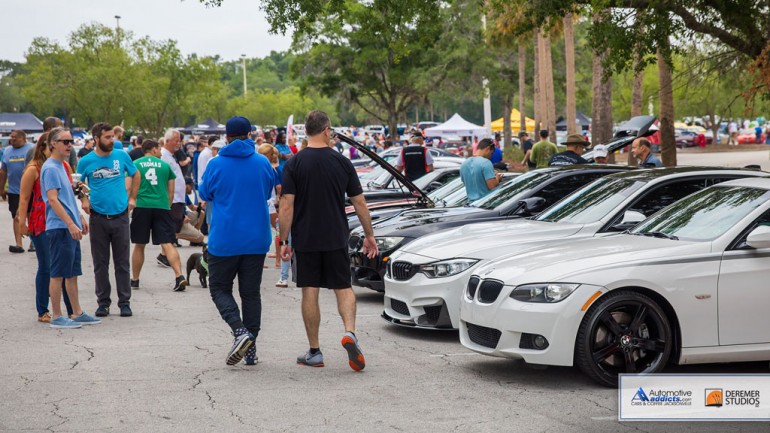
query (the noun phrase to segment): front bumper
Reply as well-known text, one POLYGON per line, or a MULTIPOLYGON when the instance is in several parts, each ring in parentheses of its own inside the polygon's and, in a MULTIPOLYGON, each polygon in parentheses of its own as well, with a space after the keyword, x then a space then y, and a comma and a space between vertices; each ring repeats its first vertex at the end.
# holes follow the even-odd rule
POLYGON ((505 285, 494 302, 487 304, 480 302, 477 293, 473 300, 468 299, 466 288, 461 297, 459 332, 461 344, 473 351, 487 355, 507 358, 522 359, 528 363, 561 366, 572 366, 577 331, 585 312, 580 310, 597 291, 606 292, 605 288, 583 285, 563 301, 556 303, 530 303, 518 301, 509 297, 513 287, 505 285), (543 336, 549 344, 542 350, 534 348, 531 343, 533 336, 543 336))
POLYGON ((388 255, 391 251, 385 253, 381 253, 373 259, 369 259, 361 251, 350 251, 350 257, 352 280, 353 285, 368 288, 380 292, 384 292, 384 278, 386 267, 382 259, 388 255))
MULTIPOLYGON (((460 299, 469 279, 476 266, 457 275, 443 278, 429 278, 421 273, 417 273, 409 279, 404 281, 396 280, 391 276, 385 276, 386 285, 383 317, 387 316, 391 318, 390 322, 410 326, 417 326, 425 328, 448 329, 455 329, 459 328, 460 310, 460 299)), ((397 261, 407 261, 412 263, 416 266, 427 263, 426 258, 412 255, 406 253, 398 257, 397 261)))

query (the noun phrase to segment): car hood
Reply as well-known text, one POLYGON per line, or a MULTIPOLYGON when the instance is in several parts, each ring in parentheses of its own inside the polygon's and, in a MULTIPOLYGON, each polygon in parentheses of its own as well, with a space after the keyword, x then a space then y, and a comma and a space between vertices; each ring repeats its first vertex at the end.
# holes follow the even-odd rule
POLYGON ((491 261, 479 268, 476 273, 483 278, 497 279, 509 285, 538 282, 568 282, 583 283, 581 276, 591 276, 590 280, 595 281, 597 276, 608 269, 629 264, 644 265, 655 262, 696 254, 711 254, 711 243, 680 241, 626 234, 620 234, 606 237, 550 242, 541 247, 518 254, 514 253, 491 261))
POLYGON ((426 235, 404 246, 402 250, 438 260, 459 257, 483 259, 494 259, 507 252, 505 247, 536 241, 568 237, 577 233, 583 228, 583 224, 574 224, 545 222, 519 219, 512 221, 499 221, 471 224, 426 235))
POLYGON ((448 222, 462 221, 476 214, 487 213, 493 213, 497 215, 495 212, 468 206, 463 207, 424 209, 417 209, 404 211, 392 218, 382 220, 374 225, 375 232, 375 236, 384 236, 392 234, 396 234, 396 232, 412 228, 421 227, 430 224, 436 224, 448 222))

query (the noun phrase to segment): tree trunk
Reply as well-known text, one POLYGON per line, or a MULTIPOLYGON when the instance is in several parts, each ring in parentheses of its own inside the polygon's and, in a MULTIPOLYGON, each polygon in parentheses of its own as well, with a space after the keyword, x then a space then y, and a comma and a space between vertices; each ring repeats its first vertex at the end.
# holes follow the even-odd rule
POLYGON ((534 89, 534 116, 535 124, 534 139, 537 140, 537 135, 541 129, 542 113, 544 111, 541 105, 541 95, 540 50, 540 31, 537 29, 534 36, 534 73, 533 77, 534 89))
MULTIPOLYGON (((642 112, 643 96, 643 71, 638 71, 638 66, 641 59, 637 52, 634 57, 633 70, 634 75, 633 77, 632 98, 631 113, 631 117, 640 116, 642 112)), ((627 164, 630 166, 638 166, 638 161, 633 156, 630 150, 630 146, 628 146, 627 157, 627 164)))
POLYGON ((520 40, 518 50, 518 61, 519 83, 519 100, 520 122, 520 131, 526 131, 525 101, 526 89, 526 47, 523 41, 520 40))
POLYGON ((553 75, 552 56, 552 50, 550 36, 545 32, 542 39, 543 45, 544 60, 543 65, 545 89, 546 109, 547 111, 545 116, 546 122, 546 128, 549 132, 550 141, 556 143, 556 112, 553 75))
POLYGON ((575 57, 574 47, 573 14, 568 14, 564 19, 565 56, 566 64, 566 109, 567 133, 571 134, 580 132, 576 123, 577 114, 576 109, 575 57))
POLYGON ((512 133, 511 124, 511 113, 513 101, 513 96, 511 92, 506 92, 503 98, 503 121, 504 125, 503 130, 503 143, 502 148, 507 149, 511 144, 512 133))
POLYGON ((592 111, 592 141, 593 145, 603 143, 612 138, 612 132, 611 81, 607 76, 605 80, 605 72, 602 63, 603 55, 594 51, 592 60, 593 66, 592 88, 593 92, 592 111))
MULTIPOLYGON (((664 166, 669 167, 675 167, 677 164, 677 159, 675 141, 674 116, 674 107, 671 72, 669 65, 665 61, 660 49, 658 49, 657 55, 659 83, 660 117, 661 157, 664 166)), ((668 43, 667 37, 664 43, 668 43)))

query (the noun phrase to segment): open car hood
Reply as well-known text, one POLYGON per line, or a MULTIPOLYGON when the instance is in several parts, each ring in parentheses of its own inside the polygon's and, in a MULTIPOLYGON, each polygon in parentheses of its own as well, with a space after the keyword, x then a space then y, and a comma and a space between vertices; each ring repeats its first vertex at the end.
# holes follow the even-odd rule
POLYGON ((413 196, 417 198, 419 206, 426 208, 433 208, 435 205, 425 192, 418 188, 399 171, 394 167, 381 158, 374 152, 364 145, 345 135, 335 131, 334 136, 351 146, 355 147, 359 151, 367 156, 395 177, 396 180, 407 188, 413 196))
MULTIPOLYGON (((646 137, 654 134, 658 129, 654 123, 658 119, 654 116, 635 116, 617 127, 612 139, 608 143, 601 143, 606 146, 608 153, 612 153, 630 144, 635 139, 641 137, 646 137)), ((581 156, 589 162, 594 162, 593 151, 588 151, 581 156)))

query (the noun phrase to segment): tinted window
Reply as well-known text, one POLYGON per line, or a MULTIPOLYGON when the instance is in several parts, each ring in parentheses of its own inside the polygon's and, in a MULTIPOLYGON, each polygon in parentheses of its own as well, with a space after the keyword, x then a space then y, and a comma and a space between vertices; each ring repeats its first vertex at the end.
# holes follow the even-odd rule
POLYGON ((537 220, 546 221, 585 224, 599 221, 636 191, 640 189, 645 183, 631 180, 610 178, 601 178, 575 192, 559 202, 538 216, 537 220))
POLYGON ((503 206, 516 200, 520 200, 521 196, 551 177, 550 172, 533 171, 514 178, 511 182, 497 188, 484 197, 470 204, 472 206, 490 210, 503 206))
POLYGON ((532 195, 545 199, 545 206, 550 206, 580 188, 592 181, 605 175, 610 174, 609 172, 594 172, 590 173, 585 173, 573 174, 561 177, 546 185, 539 191, 532 195))
POLYGON ((629 207, 629 210, 637 211, 648 217, 667 206, 685 197, 706 187, 705 179, 689 179, 684 181, 669 183, 653 189, 648 192, 629 207))
POLYGON ((704 189, 681 200, 646 220, 632 230, 632 234, 659 233, 675 236, 683 240, 698 241, 710 241, 722 235, 748 214, 770 199, 770 192, 763 189, 744 187, 720 187, 716 186, 704 189))

